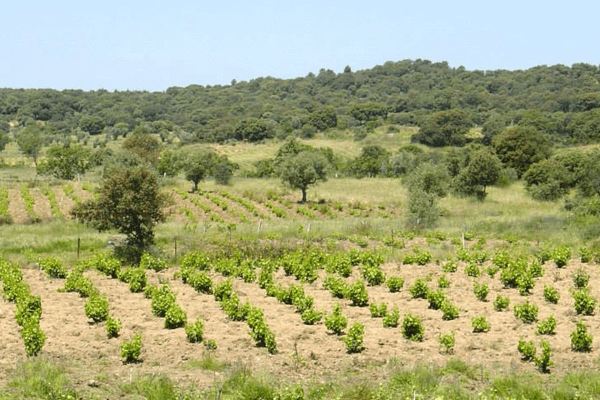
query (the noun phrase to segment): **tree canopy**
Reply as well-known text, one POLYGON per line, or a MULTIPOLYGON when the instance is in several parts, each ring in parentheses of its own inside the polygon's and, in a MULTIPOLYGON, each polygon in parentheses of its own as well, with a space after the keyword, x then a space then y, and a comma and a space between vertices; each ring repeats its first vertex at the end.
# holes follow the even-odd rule
POLYGON ((307 199, 307 189, 321 181, 326 181, 329 164, 327 160, 323 155, 313 151, 302 151, 300 153, 286 157, 279 167, 279 175, 282 181, 287 184, 292 188, 301 190, 302 194, 301 202, 305 203, 307 199))

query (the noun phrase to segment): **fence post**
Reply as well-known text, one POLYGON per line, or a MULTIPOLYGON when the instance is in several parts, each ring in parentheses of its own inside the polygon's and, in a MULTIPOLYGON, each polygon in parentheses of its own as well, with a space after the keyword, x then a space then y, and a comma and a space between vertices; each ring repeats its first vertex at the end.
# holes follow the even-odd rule
POLYGON ((77 243, 77 260, 79 260, 80 254, 80 250, 81 240, 78 236, 77 243))

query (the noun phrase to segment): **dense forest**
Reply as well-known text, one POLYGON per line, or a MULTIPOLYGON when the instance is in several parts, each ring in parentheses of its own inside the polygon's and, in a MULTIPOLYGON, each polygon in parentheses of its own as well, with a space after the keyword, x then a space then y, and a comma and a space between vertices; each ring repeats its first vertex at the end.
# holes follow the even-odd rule
MULTIPOLYGON (((158 133, 164 141, 219 143, 236 140, 253 141, 291 136, 310 138, 318 132, 334 127, 355 130, 359 137, 383 124, 422 126, 431 123, 431 118, 457 120, 464 127, 482 127, 484 143, 510 125, 531 126, 565 144, 582 144, 600 141, 600 68, 587 64, 539 66, 524 70, 467 71, 464 67, 452 68, 445 62, 433 62, 425 60, 404 60, 354 72, 348 66, 341 74, 323 68, 317 73, 294 79, 261 78, 240 82, 232 81, 231 85, 172 87, 163 92, 123 91, 97 91, 37 89, 0 89, 0 131, 18 133, 19 129, 36 122, 51 141, 59 141, 66 136, 73 136, 98 145, 129 133, 158 133)), ((464 145, 468 140, 438 142, 416 137, 415 141, 430 145, 464 145)))

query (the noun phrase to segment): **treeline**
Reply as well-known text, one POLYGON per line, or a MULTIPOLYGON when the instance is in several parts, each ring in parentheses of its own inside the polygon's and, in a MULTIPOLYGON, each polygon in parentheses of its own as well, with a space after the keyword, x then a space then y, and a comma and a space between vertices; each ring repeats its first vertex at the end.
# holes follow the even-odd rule
POLYGON ((70 136, 97 144, 133 133, 158 133, 165 143, 176 139, 184 143, 241 140, 254 142, 273 137, 282 138, 290 136, 309 138, 318 132, 333 128, 354 130, 359 137, 383 124, 407 125, 425 127, 436 113, 461 112, 461 123, 467 127, 482 126, 487 140, 508 125, 531 126, 567 144, 597 142, 600 138, 600 68, 587 64, 539 66, 524 70, 469 71, 462 67, 452 68, 445 62, 436 63, 425 60, 404 60, 354 72, 348 67, 341 73, 323 69, 317 73, 294 79, 259 78, 241 82, 232 81, 231 85, 172 87, 163 92, 125 91, 121 92, 37 89, 0 89, 0 131, 17 133, 25 126, 37 123, 51 141, 70 136))

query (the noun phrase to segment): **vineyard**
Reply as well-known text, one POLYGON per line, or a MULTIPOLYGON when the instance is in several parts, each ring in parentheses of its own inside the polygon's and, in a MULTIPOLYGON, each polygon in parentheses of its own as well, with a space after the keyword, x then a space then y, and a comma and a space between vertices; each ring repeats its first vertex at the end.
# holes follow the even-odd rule
MULTIPOLYGON (((24 265, 1 261, 0 272, 4 300, 0 302, 2 341, 1 376, 9 377, 11 369, 26 355, 40 355, 67 361, 68 369, 78 380, 109 391, 111 383, 131 380, 132 373, 165 374, 175 381, 226 392, 228 383, 220 372, 242 367, 279 377, 284 382, 324 382, 358 366, 393 364, 411 368, 423 363, 442 366, 458 357, 475 361, 482 371, 467 373, 476 385, 485 385, 491 371, 562 372, 596 366, 597 352, 592 340, 600 334, 596 316, 600 282, 593 254, 585 248, 554 247, 433 232, 423 237, 400 232, 393 238, 398 257, 391 260, 385 244, 366 251, 353 243, 342 252, 338 246, 327 250, 314 246, 279 251, 269 255, 248 254, 240 250, 192 251, 170 262, 146 254, 138 267, 127 267, 104 253, 96 253, 70 266, 53 257, 40 258, 24 265)), ((227 224, 277 217, 266 202, 299 219, 296 205, 289 207, 280 199, 251 199, 223 192, 191 194, 175 190, 175 211, 187 206, 191 213, 173 213, 177 219, 217 215, 227 224)), ((71 188, 69 199, 74 202, 89 195, 86 190, 71 188)), ((42 217, 51 213, 34 202, 31 214, 42 217)), ((29 189, 30 197, 40 199, 44 191, 29 189)), ((16 197, 14 189, 9 191, 9 199, 16 197)))

